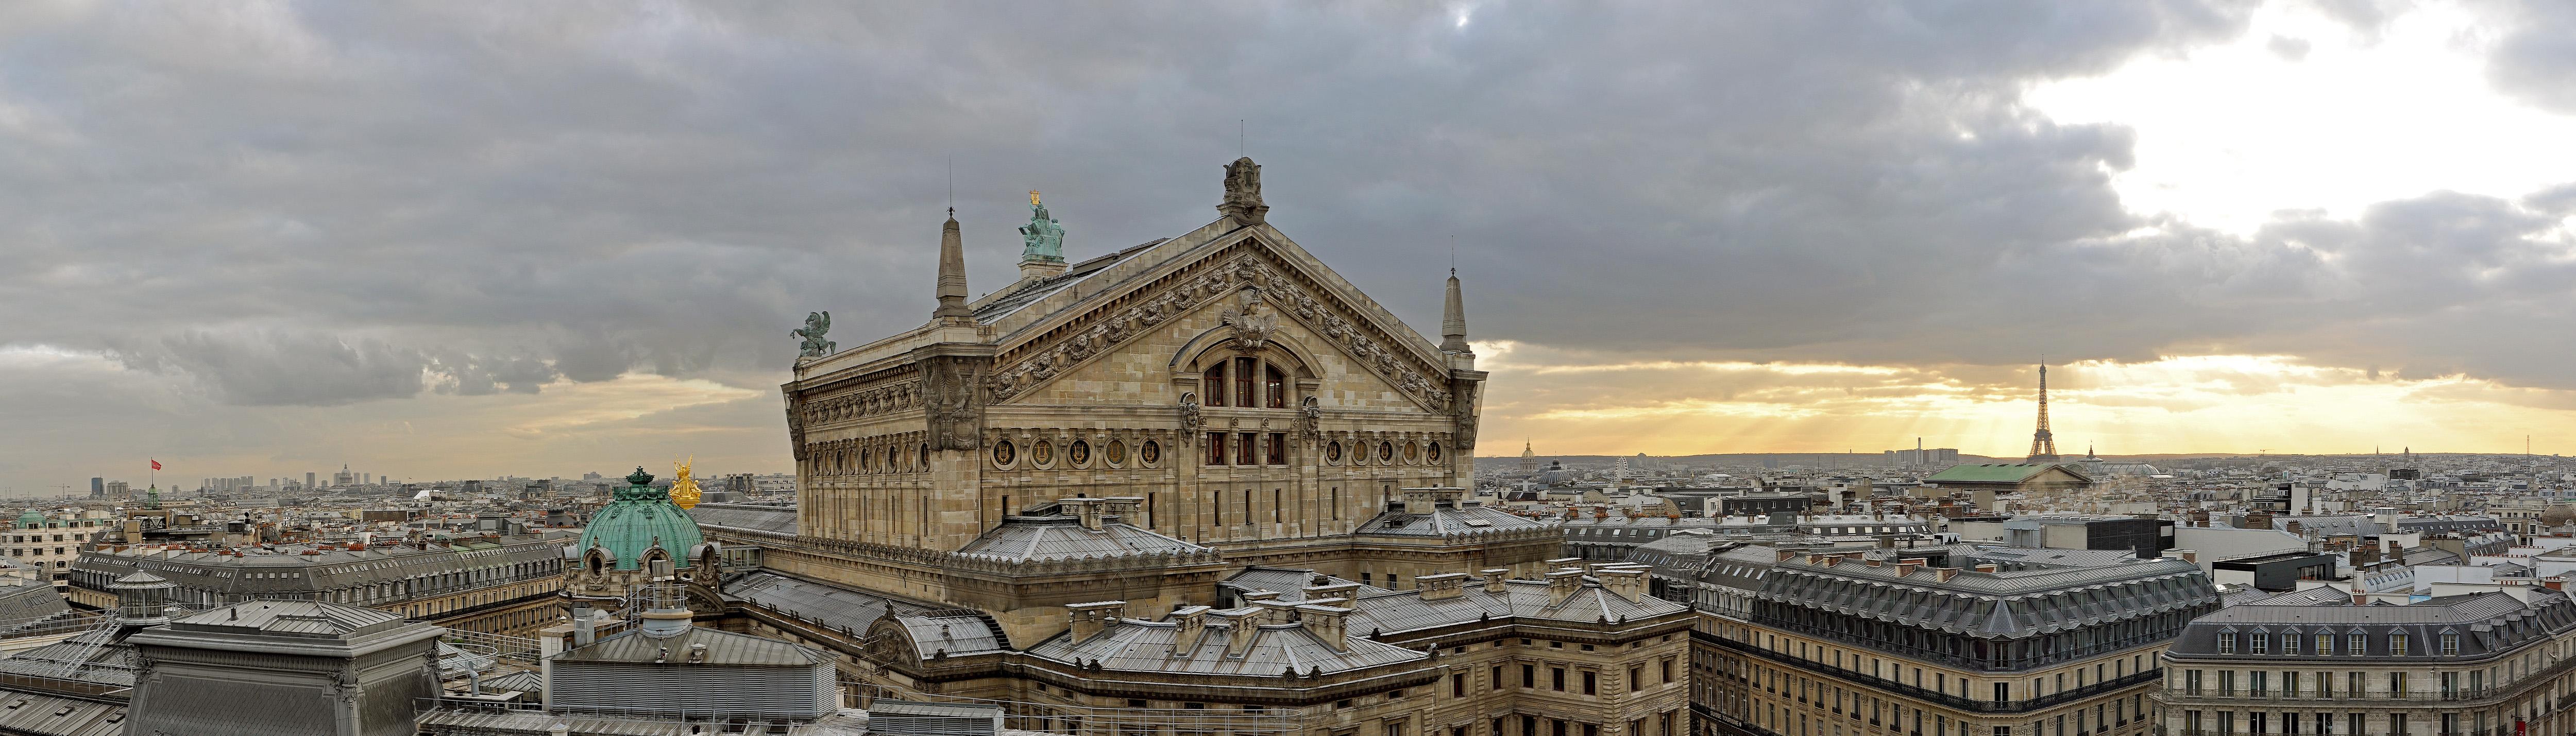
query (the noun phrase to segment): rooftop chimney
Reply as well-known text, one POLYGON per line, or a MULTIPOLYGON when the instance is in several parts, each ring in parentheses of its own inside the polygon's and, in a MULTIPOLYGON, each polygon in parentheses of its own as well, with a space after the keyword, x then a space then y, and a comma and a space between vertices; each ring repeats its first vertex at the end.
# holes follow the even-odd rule
POLYGON ((1075 642, 1087 641, 1124 616, 1126 602, 1122 600, 1107 601, 1071 604, 1066 606, 1071 620, 1071 632, 1075 642))
POLYGON ((1175 637, 1174 652, 1175 656, 1186 656, 1198 647, 1203 639, 1205 630, 1205 617, 1211 609, 1203 605, 1192 605, 1173 611, 1172 616, 1178 625, 1175 637))
POLYGON ((1560 604, 1572 597, 1580 588, 1584 573, 1579 569, 1566 569, 1548 573, 1545 577, 1549 587, 1549 596, 1548 605, 1552 606, 1560 604))
POLYGON ((1259 635, 1259 626, 1264 615, 1263 610, 1256 608, 1243 608, 1216 612, 1216 615, 1227 619, 1230 625, 1230 633, 1225 650, 1225 656, 1229 658, 1239 658, 1247 653, 1259 635))
POLYGON ((1487 593, 1499 595, 1507 591, 1505 582, 1508 578, 1510 571, 1504 567, 1479 570, 1484 577, 1484 588, 1487 593))
POLYGON ((1315 636, 1338 652, 1347 651, 1346 616, 1354 610, 1339 604, 1346 602, 1342 599, 1322 599, 1308 602, 1296 607, 1301 625, 1315 636))
POLYGON ((1647 571, 1642 568, 1627 567, 1602 569, 1596 572, 1604 588, 1609 590, 1633 603, 1642 601, 1646 594, 1647 571))
POLYGON ((1432 601, 1454 599, 1463 595, 1463 587, 1467 576, 1462 573, 1443 573, 1416 577, 1414 582, 1420 591, 1420 599, 1424 601, 1432 601))

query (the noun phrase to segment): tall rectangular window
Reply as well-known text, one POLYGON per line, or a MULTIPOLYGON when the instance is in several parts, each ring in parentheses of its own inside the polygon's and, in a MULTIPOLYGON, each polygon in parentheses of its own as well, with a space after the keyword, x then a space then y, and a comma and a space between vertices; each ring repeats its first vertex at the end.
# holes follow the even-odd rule
POLYGON ((1260 463, 1260 457, 1257 453, 1254 433, 1240 433, 1236 435, 1237 443, 1235 454, 1238 465, 1256 465, 1260 463))
POLYGON ((2333 636, 2329 633, 2317 633, 2315 637, 2315 654, 2319 656, 2329 656, 2333 654, 2333 636))
POLYGON ((2367 648, 2367 643, 2366 635, 2361 633, 2352 633, 2348 637, 2345 654, 2349 656, 2365 656, 2367 648))
POLYGON ((2407 656, 2407 635, 2402 633, 2395 633, 2390 635, 2390 656, 2407 656))
POLYGON ((1267 463, 1271 465, 1286 465, 1285 449, 1287 442, 1285 433, 1270 433, 1268 443, 1268 458, 1267 463))
POLYGON ((1235 358, 1234 369, 1236 406, 1251 407, 1260 406, 1254 385, 1255 378, 1259 363, 1252 357, 1235 358))
POLYGON ((1208 435, 1206 464, 1213 466, 1219 466, 1226 465, 1226 449, 1229 442, 1228 433, 1222 432, 1212 432, 1208 435))
POLYGON ((1264 392, 1268 408, 1287 408, 1284 375, 1276 365, 1265 365, 1264 372, 1264 392))
POLYGON ((1227 406, 1226 391, 1225 362, 1220 363, 1207 369, 1203 375, 1201 389, 1203 403, 1207 406, 1218 407, 1227 406))

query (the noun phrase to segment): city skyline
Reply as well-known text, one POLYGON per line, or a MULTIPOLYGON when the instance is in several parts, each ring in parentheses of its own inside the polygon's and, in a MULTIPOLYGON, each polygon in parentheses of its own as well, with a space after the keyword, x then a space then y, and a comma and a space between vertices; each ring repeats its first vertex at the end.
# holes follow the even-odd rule
POLYGON ((1043 190, 1075 262, 1187 227, 1224 162, 1246 151, 1269 163, 1272 214, 1408 323, 1435 324, 1452 239, 1484 370, 1488 438, 1533 438, 1547 454, 1823 452, 1934 445, 2011 458, 2029 441, 2035 365, 2047 356, 2060 453, 2336 452, 2576 451, 2576 385, 2559 368, 2571 358, 2567 154, 2551 141, 2576 109, 2558 43, 2576 20, 2551 7, 2431 5, 2370 15, 2293 4, 2062 6, 1850 20, 1829 7, 1708 7, 1691 23, 1644 11, 1458 4, 1402 9, 1209 9, 1191 18, 1120 8, 775 15, 716 7, 536 11, 555 23, 499 23, 477 7, 195 7, 167 14, 71 5, 0 9, 0 138, 24 158, 0 176, 18 196, 0 206, 0 253, 24 265, 0 277, 0 334, 0 473, 23 495, 100 477, 141 482, 153 457, 175 478, 278 475, 350 465, 397 477, 604 472, 681 455, 744 473, 790 468, 779 406, 801 314, 833 310, 846 346, 917 322, 952 185, 976 292, 1007 281, 1026 190, 1043 190))

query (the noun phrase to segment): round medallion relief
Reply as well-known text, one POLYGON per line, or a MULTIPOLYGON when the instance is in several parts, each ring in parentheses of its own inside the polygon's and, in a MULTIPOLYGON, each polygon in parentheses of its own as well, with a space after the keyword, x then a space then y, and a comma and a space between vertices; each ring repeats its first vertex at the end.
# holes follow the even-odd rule
POLYGON ((1051 465, 1054 460, 1054 448, 1050 440, 1039 440, 1030 448, 1032 461, 1038 466, 1043 467, 1051 465))
POLYGON ((1338 441, 1332 441, 1325 447, 1324 458, 1328 464, 1339 465, 1342 461, 1343 449, 1341 445, 1338 441))
POLYGON ((992 453, 993 461, 996 466, 1008 468, 1015 458, 1016 450, 1013 444, 1006 439, 995 443, 992 453))
POLYGON ((1405 462, 1409 464, 1419 461, 1420 453, 1418 444, 1409 440, 1403 447, 1403 453, 1405 462))
POLYGON ((1391 463, 1395 455, 1395 450, 1392 442, 1382 441, 1378 450, 1378 461, 1382 463, 1391 463))
POLYGON ((1084 440, 1076 440, 1067 447, 1067 458, 1073 466, 1080 467, 1089 463, 1091 450, 1090 445, 1084 440))
POLYGON ((1159 462, 1161 450, 1157 441, 1148 440, 1139 447, 1139 458, 1142 464, 1150 467, 1159 462))
POLYGON ((1105 460, 1112 466, 1123 466, 1127 460, 1127 447, 1122 440, 1112 440, 1104 449, 1105 460))

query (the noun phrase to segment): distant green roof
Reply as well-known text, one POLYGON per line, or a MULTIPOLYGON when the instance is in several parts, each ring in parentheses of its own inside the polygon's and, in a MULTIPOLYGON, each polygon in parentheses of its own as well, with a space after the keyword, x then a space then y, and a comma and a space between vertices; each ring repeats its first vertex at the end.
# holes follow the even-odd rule
POLYGON ((1953 466, 1925 479, 1928 482, 1993 482, 2018 483, 2037 475, 2056 465, 2055 463, 1997 463, 1993 464, 1965 464, 1953 466))

